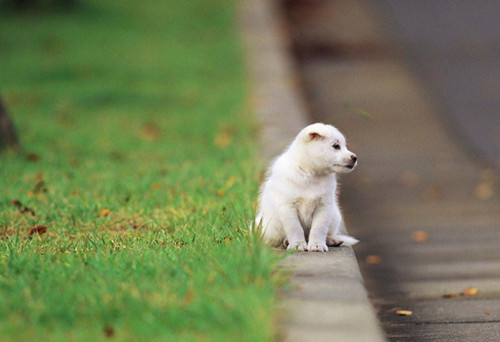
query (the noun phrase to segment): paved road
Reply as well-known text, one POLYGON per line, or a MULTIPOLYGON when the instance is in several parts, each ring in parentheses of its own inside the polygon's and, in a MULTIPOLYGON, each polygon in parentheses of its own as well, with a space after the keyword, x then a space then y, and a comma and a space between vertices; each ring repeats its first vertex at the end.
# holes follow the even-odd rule
POLYGON ((379 8, 370 7, 378 3, 353 0, 289 2, 288 13, 305 90, 315 120, 332 123, 345 132, 350 146, 361 160, 354 173, 344 176, 341 197, 348 228, 363 241, 355 249, 372 301, 376 306, 388 338, 393 341, 500 341, 500 207, 498 189, 498 176, 495 170, 487 168, 467 151, 468 140, 459 139, 429 90, 429 79, 417 77, 418 69, 410 69, 397 51, 405 47, 397 46, 388 34, 379 8), (411 310, 412 316, 397 316, 396 310, 411 310), (460 295, 470 288, 478 289, 478 293, 471 296, 460 295))
POLYGON ((448 0, 427 0, 413 1, 383 0, 381 8, 384 11, 391 35, 396 39, 408 60, 425 82, 429 93, 439 105, 442 112, 446 113, 455 124, 456 130, 474 146, 469 151, 482 153, 491 161, 500 167, 500 0, 468 0, 464 1, 448 0))

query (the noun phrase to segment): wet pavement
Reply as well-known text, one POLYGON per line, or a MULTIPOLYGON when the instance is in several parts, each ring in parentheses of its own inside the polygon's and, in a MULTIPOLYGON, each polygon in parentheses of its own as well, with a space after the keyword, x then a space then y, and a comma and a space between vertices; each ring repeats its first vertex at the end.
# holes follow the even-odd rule
MULTIPOLYGON (((500 209, 497 171, 484 161, 488 152, 480 144, 472 143, 454 118, 460 117, 448 103, 457 97, 464 101, 464 96, 445 84, 435 85, 422 68, 411 66, 408 47, 401 44, 392 31, 395 19, 390 22, 383 3, 352 0, 334 1, 295 0, 285 2, 303 87, 314 120, 333 124, 345 133, 350 149, 358 155, 360 162, 354 173, 342 177, 341 201, 349 231, 363 241, 355 249, 367 288, 387 336, 391 341, 500 341, 500 209), (411 310, 410 316, 398 316, 397 310, 411 310), (445 100, 438 91, 439 87, 452 96, 445 100)), ((485 124, 494 129, 495 118, 485 124)))

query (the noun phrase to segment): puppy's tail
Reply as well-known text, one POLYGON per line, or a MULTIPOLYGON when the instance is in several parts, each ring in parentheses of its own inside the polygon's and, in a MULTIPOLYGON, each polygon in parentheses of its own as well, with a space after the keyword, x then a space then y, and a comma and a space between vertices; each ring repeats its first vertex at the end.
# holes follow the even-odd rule
POLYGON ((338 237, 339 239, 344 241, 343 245, 352 246, 358 243, 360 241, 349 235, 348 234, 347 229, 345 225, 345 221, 343 220, 342 219, 339 229, 340 236, 339 234, 338 237))
POLYGON ((355 238, 351 236, 347 235, 338 235, 335 237, 343 241, 342 245, 351 246, 352 246, 358 243, 360 241, 355 238))

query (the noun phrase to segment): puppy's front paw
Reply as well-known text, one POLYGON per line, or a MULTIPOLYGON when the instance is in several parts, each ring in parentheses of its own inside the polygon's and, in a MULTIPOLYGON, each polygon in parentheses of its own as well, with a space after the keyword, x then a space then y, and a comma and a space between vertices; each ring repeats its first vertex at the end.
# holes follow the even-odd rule
POLYGON ((305 241, 300 241, 293 243, 289 243, 287 247, 287 250, 306 251, 307 251, 307 245, 305 241))
POLYGON ((308 251, 315 252, 327 252, 328 250, 328 248, 326 244, 316 243, 309 243, 307 247, 308 251))

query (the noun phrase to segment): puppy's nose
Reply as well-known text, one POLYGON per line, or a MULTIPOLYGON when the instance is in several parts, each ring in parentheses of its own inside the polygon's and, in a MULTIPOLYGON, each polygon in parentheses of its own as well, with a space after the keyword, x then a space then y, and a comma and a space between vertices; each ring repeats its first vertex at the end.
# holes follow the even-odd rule
POLYGON ((351 160, 354 162, 358 161, 357 160, 357 156, 354 154, 352 155, 351 156, 351 160))

